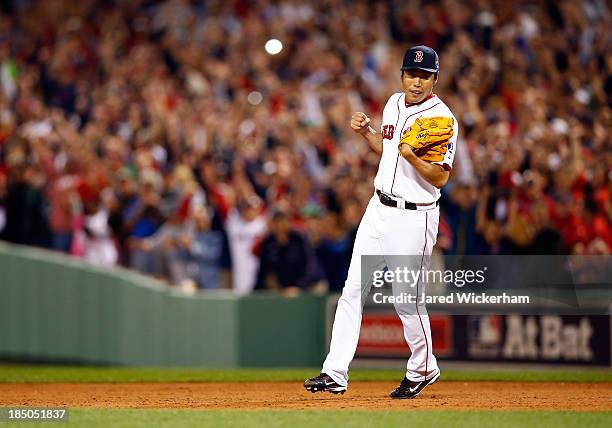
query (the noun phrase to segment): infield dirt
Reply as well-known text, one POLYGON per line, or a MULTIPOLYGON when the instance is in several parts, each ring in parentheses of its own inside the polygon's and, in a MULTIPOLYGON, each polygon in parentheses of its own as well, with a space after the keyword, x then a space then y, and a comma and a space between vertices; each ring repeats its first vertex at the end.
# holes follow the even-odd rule
POLYGON ((612 410, 612 382, 586 383, 538 382, 445 382, 441 381, 427 388, 418 398, 410 400, 391 400, 387 395, 397 384, 388 382, 353 382, 345 395, 306 392, 298 382, 266 382, 144 383, 54 383, 0 384, 0 406, 22 406, 118 408, 228 409, 280 409, 303 410, 339 409, 408 410, 412 409, 491 410, 560 410, 593 411, 612 410))

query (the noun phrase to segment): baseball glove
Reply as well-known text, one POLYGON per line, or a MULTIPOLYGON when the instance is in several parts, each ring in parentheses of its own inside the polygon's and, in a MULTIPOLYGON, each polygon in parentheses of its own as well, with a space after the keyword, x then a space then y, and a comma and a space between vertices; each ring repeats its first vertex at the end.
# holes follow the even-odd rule
POLYGON ((451 117, 430 117, 417 119, 414 123, 402 137, 399 144, 408 144, 419 158, 431 162, 439 162, 443 160, 448 148, 448 143, 453 134, 454 119, 451 117))

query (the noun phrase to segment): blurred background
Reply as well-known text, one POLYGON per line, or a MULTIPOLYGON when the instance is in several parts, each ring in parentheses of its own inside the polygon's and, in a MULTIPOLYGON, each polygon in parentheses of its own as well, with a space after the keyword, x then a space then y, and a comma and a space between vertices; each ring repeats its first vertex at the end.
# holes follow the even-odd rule
POLYGON ((536 1, 315 1, 172 1, 16 0, 2 2, 0 18, 0 238, 9 242, 54 249, 103 266, 123 265, 175 285, 203 289, 230 288, 239 294, 272 287, 293 294, 308 290, 342 290, 357 225, 372 193, 378 158, 348 126, 353 111, 366 111, 377 127, 388 96, 401 90, 399 67, 406 47, 425 43, 440 52, 441 74, 435 90, 461 121, 458 150, 451 179, 443 194, 442 215, 436 251, 446 254, 609 254, 612 247, 612 144, 611 135, 612 65, 609 4, 598 0, 536 1))
MULTIPOLYGON (((447 103, 461 124, 451 182, 443 189, 437 255, 609 255, 612 248, 612 98, 611 11, 606 0, 524 1, 289 1, 5 0, 0 3, 0 241, 0 359, 132 364, 251 366, 319 366, 325 351, 336 295, 343 288, 357 227, 373 188, 379 158, 348 125, 353 111, 366 111, 377 128, 388 96, 401 90, 400 65, 406 48, 423 43, 439 51, 441 71, 435 92, 447 103)), ((440 358, 610 365, 610 317, 604 314, 527 316, 516 315, 431 315, 435 352, 440 358)), ((401 326, 390 305, 383 314, 366 310, 357 356, 406 358, 401 326)), ((605 307, 611 299, 594 297, 605 307)))

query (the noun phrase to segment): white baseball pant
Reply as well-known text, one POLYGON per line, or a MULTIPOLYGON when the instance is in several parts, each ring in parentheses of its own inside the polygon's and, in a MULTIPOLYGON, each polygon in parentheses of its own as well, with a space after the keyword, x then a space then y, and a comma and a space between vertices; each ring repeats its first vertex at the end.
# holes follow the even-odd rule
MULTIPOLYGON (((428 210, 409 210, 390 207, 382 204, 375 194, 368 205, 358 229, 346 282, 337 306, 333 327, 329 353, 323 365, 322 372, 330 376, 334 381, 343 386, 347 386, 349 365, 354 357, 358 341, 362 317, 363 303, 370 290, 370 286, 362 288, 361 273, 362 255, 376 255, 381 257, 372 257, 374 265, 367 269, 382 269, 386 264, 389 270, 393 269, 383 255, 412 255, 411 260, 422 260, 431 254, 436 241, 439 221, 439 210, 437 206, 428 210)), ((411 311, 403 311, 395 306, 403 325, 405 339, 411 351, 407 366, 406 377, 412 381, 421 381, 430 378, 439 372, 436 359, 432 352, 431 330, 428 315, 423 314, 423 309, 411 311)), ((422 283, 417 295, 425 291, 422 283)), ((413 268, 419 269, 418 265, 413 268)))

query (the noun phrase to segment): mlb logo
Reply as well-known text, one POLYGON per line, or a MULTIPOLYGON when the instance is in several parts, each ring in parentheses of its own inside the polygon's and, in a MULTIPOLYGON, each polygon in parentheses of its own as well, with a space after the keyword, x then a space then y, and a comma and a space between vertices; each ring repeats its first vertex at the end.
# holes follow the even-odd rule
POLYGON ((478 358, 498 358, 503 340, 502 321, 502 317, 498 315, 486 315, 484 316, 472 316, 468 318, 468 353, 471 357, 478 358))
POLYGON ((478 339, 480 343, 488 345, 497 344, 501 343, 501 321, 499 316, 493 315, 488 316, 480 317, 479 327, 477 331, 478 339))

